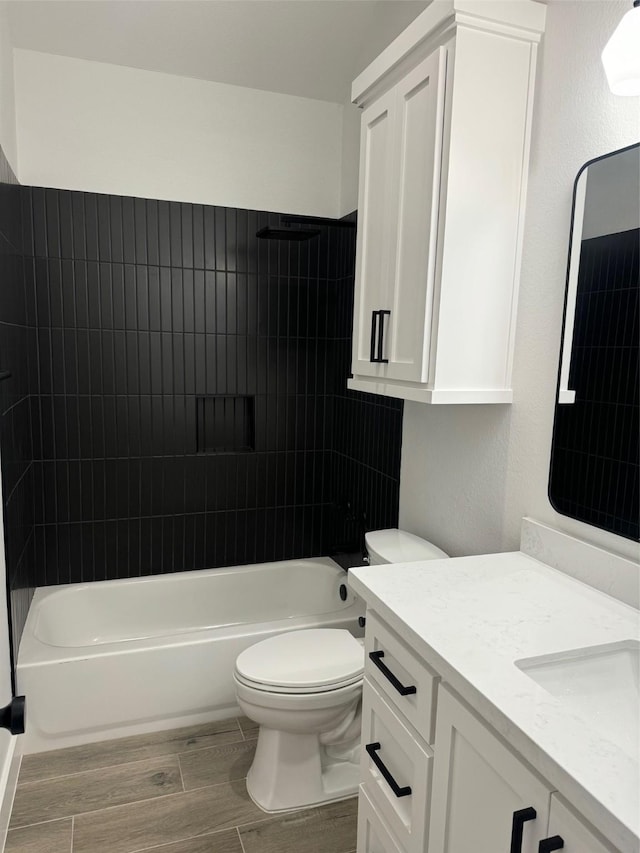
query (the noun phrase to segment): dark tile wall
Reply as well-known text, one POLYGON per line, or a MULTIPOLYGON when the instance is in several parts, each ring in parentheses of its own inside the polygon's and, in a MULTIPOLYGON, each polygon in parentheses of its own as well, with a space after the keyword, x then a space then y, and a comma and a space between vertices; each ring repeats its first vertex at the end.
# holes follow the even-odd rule
POLYGON ((279 214, 32 188, 26 190, 31 214, 27 236, 35 276, 39 396, 32 398, 37 583, 48 584, 111 578, 327 554, 342 535, 339 502, 347 495, 374 525, 389 526, 397 522, 401 405, 365 401, 365 396, 346 394, 353 285, 354 229, 322 225, 320 236, 304 242, 258 240, 255 232, 267 225, 280 225, 279 214), (198 416, 203 396, 252 397, 251 411, 254 451, 198 453, 198 416), (367 444, 365 435, 375 435, 379 446, 367 444))
POLYGON ((5 549, 11 647, 14 660, 22 630, 35 585, 35 558, 31 407, 32 394, 37 392, 37 373, 34 292, 23 253, 21 190, 4 155, 0 152, 0 371, 12 374, 0 381, 0 454, 2 462, 2 483, 5 549))
MULTIPOLYGON (((335 501, 329 516, 330 550, 355 551, 362 543, 363 528, 370 530, 397 526, 398 520, 403 400, 346 390, 346 377, 350 375, 355 264, 355 245, 356 231, 345 231, 338 267, 339 298, 338 307, 342 335, 336 343, 340 379, 336 385, 334 399, 332 490, 335 501)), ((355 223, 355 214, 350 219, 355 223)))
POLYGON ((639 393, 640 315, 640 231, 636 229, 582 241, 569 387, 577 389, 575 404, 556 406, 549 497, 558 512, 637 541, 640 537, 639 393))

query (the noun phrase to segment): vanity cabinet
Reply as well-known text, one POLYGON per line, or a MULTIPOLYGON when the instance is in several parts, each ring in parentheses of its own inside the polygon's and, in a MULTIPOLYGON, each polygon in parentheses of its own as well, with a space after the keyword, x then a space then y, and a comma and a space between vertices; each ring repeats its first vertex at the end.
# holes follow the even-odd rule
POLYGON ((547 836, 560 836, 564 841, 563 853, 617 853, 617 851, 585 824, 571 808, 561 795, 553 793, 551 797, 550 817, 547 836))
POLYGON ((428 853, 464 853, 515 850, 519 853, 537 853, 539 841, 545 836, 549 818, 550 788, 505 745, 468 709, 443 686, 439 692, 436 734, 436 751, 428 853), (522 836, 522 845, 513 847, 513 836, 522 836))
POLYGON ((432 403, 506 403, 511 401, 511 370, 537 45, 544 27, 545 6, 530 0, 503 4, 482 0, 436 0, 355 80, 351 100, 362 108, 353 349, 351 389, 432 403))
POLYGON ((559 848, 568 853, 619 853, 584 822, 561 794, 507 744, 505 740, 438 675, 435 665, 417 655, 394 629, 375 612, 368 609, 365 638, 365 667, 357 853, 548 853, 559 848), (557 835, 562 841, 562 847, 552 841, 557 835))

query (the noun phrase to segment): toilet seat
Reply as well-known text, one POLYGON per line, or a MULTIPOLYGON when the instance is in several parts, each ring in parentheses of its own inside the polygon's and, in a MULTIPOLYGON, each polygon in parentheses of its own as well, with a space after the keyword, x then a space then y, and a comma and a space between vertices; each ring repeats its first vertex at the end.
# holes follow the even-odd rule
POLYGON ((360 684, 363 680, 363 676, 361 675, 352 679, 321 686, 303 689, 299 689, 277 685, 265 684, 261 682, 256 682, 242 676, 236 672, 235 675, 236 682, 252 689, 267 693, 273 693, 285 695, 310 695, 340 690, 355 684, 360 684))
POLYGON ((236 662, 235 677, 239 683, 262 692, 297 695, 329 692, 360 683, 363 679, 364 655, 362 644, 346 630, 322 628, 291 632, 266 639, 248 648, 239 655, 236 662))

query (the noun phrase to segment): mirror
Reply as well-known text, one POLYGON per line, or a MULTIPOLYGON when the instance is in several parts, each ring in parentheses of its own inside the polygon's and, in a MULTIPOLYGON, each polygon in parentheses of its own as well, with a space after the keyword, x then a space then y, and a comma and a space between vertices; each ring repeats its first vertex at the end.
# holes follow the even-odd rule
POLYGON ((549 498, 555 511, 630 539, 640 540, 639 473, 639 397, 640 183, 640 143, 586 163, 575 181, 561 353, 550 465, 549 498))

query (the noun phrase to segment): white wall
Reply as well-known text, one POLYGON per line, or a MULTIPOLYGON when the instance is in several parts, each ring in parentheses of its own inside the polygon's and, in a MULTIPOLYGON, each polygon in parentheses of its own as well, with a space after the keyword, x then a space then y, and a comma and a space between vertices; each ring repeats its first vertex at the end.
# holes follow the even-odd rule
POLYGON ((17 135, 20 154, 19 179, 24 184, 332 217, 340 213, 343 107, 338 104, 26 50, 15 49, 17 135))
POLYGON ((517 549, 521 516, 529 516, 637 559, 637 544, 556 514, 546 497, 560 339, 573 183, 580 165, 594 157, 638 141, 640 134, 639 99, 615 97, 608 90, 599 55, 609 36, 630 5, 624 0, 550 0, 538 76, 514 370, 514 404, 510 407, 431 407, 415 403, 405 404, 400 501, 400 525, 429 538, 453 555, 517 549))
POLYGON ((359 157, 360 149, 360 130, 361 110, 350 104, 345 104, 343 115, 342 144, 340 217, 357 210, 358 202, 359 157))
POLYGON ((13 51, 11 47, 8 16, 8 8, 6 2, 0 2, 0 145, 14 172, 17 173, 17 159, 14 88, 13 51))

